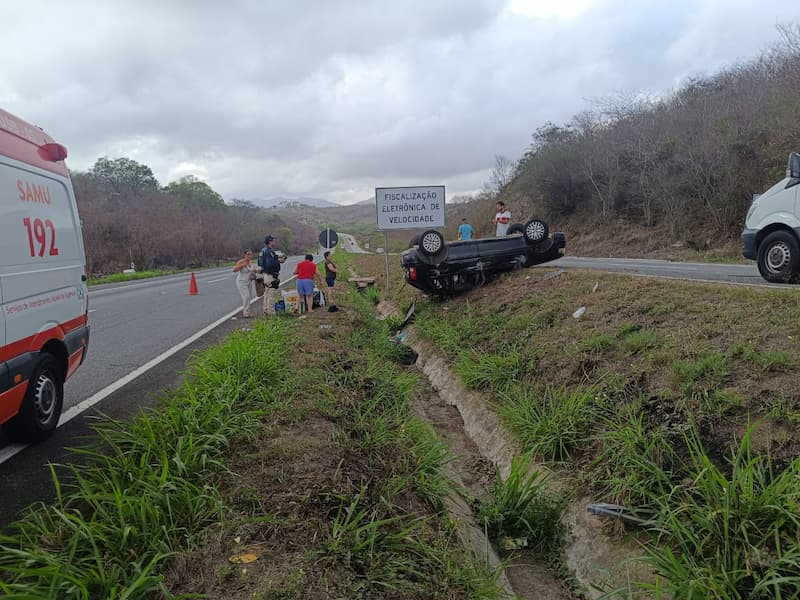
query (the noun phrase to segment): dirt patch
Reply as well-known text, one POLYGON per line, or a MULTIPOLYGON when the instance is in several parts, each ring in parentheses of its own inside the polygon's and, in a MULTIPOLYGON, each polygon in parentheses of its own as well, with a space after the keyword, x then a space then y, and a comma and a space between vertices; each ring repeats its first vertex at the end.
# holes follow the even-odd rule
POLYGON ((307 590, 307 598, 327 598, 326 593, 308 582, 322 577, 324 573, 308 560, 307 551, 326 529, 327 514, 337 507, 336 496, 353 493, 353 479, 342 474, 340 465, 347 458, 337 446, 331 443, 333 425, 327 420, 313 417, 299 425, 274 428, 272 436, 260 439, 240 448, 232 470, 222 483, 223 494, 230 509, 225 521, 209 533, 198 552, 178 557, 167 575, 169 589, 183 593, 202 594, 209 598, 252 600, 254 588, 289 594, 301 586, 307 590), (258 560, 248 564, 232 563, 230 557, 246 553, 258 555, 258 560))

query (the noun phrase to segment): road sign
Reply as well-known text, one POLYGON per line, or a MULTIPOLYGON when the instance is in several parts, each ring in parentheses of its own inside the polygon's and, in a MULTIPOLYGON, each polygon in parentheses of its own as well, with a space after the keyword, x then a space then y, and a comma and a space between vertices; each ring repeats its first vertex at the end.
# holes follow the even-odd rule
POLYGON ((332 229, 329 228, 322 231, 319 236, 319 242, 321 247, 328 248, 332 248, 336 246, 338 242, 338 234, 332 229))
POLYGON ((414 187, 382 188, 376 188, 375 194, 376 198, 377 224, 379 230, 411 229, 445 227, 445 186, 416 186, 414 187))

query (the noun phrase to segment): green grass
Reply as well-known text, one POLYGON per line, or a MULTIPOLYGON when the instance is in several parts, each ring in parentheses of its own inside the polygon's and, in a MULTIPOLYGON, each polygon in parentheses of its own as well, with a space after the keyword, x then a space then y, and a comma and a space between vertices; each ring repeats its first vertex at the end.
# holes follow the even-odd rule
POLYGON ((475 389, 487 389, 497 392, 504 392, 520 380, 526 371, 527 364, 522 352, 515 349, 510 349, 496 354, 480 354, 464 351, 460 352, 453 366, 454 370, 467 387, 475 389))
POLYGON ((574 389, 557 388, 549 388, 542 394, 539 389, 522 386, 515 386, 507 393, 501 395, 502 403, 497 406, 497 410, 504 422, 517 437, 525 450, 550 461, 565 461, 584 448, 590 440, 592 428, 596 422, 604 401, 597 388, 580 386, 574 389))
POLYGON ((178 270, 173 270, 159 269, 157 270, 140 271, 135 273, 115 273, 96 278, 89 278, 87 285, 91 286, 109 283, 114 283, 165 276, 188 272, 190 269, 178 270))
POLYGON ((653 532, 659 546, 646 546, 646 562, 664 576, 675 599, 723 598, 729 599, 796 598, 800 593, 800 549, 797 538, 800 516, 797 509, 800 498, 800 463, 797 459, 781 473, 775 471, 768 456, 754 454, 751 449, 752 426, 732 456, 728 469, 721 469, 710 459, 697 435, 689 434, 685 442, 689 452, 686 466, 687 476, 668 494, 655 494, 650 501, 657 510, 653 532))
POLYGON ((673 365, 680 391, 685 394, 690 395, 695 392, 712 389, 723 383, 731 371, 732 361, 728 354, 714 351, 708 351, 701 354, 695 359, 676 361, 673 365))
POLYGON ((224 456, 230 441, 251 435, 259 428, 263 405, 275 396, 263 384, 251 386, 253 372, 279 386, 289 372, 278 359, 286 328, 258 326, 253 336, 233 336, 229 342, 195 358, 192 376, 158 409, 143 413, 130 424, 107 419, 96 426, 97 444, 77 451, 85 458, 85 465, 68 467, 67 478, 52 472, 58 498, 52 506, 35 506, 0 539, 0 589, 8 598, 144 598, 156 593, 172 598, 158 573, 161 565, 177 552, 193 545, 199 533, 222 517, 222 501, 214 484, 215 476, 227 469, 224 456))
POLYGON ((565 506, 565 498, 549 491, 547 487, 547 478, 539 471, 532 468, 533 461, 530 456, 522 456, 513 458, 508 477, 504 478, 498 472, 486 498, 479 502, 477 513, 478 524, 483 526, 491 539, 502 544, 504 538, 524 538, 526 546, 543 555, 547 555, 560 551, 565 530, 561 522, 562 513, 565 506))
POLYGON ((646 504, 653 495, 666 492, 671 489, 674 469, 678 459, 673 447, 672 432, 667 424, 648 419, 642 409, 642 402, 638 399, 619 407, 614 414, 602 417, 601 424, 603 431, 596 435, 597 451, 593 463, 592 487, 599 491, 604 501, 632 507, 640 507, 646 504))

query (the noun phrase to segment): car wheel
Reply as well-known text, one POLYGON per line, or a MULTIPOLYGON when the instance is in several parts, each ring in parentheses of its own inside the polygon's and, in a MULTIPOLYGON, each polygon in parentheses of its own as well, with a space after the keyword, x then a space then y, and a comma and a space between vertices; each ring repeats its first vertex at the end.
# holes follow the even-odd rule
POLYGON ((418 243, 420 251, 427 256, 434 256, 441 252, 445 245, 445 241, 443 235, 439 232, 435 230, 429 230, 422 233, 419 237, 419 241, 418 243))
POLYGON ((516 234, 518 233, 523 234, 525 233, 525 227, 521 224, 514 224, 510 225, 507 231, 507 235, 516 234))
POLYGON ((408 248, 413 248, 413 247, 418 245, 419 243, 420 235, 418 234, 414 236, 413 236, 409 244, 408 248))
POLYGON ((41 353, 28 384, 27 390, 18 414, 3 426, 3 430, 7 437, 13 441, 20 442, 31 442, 40 441, 48 437, 56 429, 61 413, 63 402, 63 374, 59 364, 55 357, 48 353, 41 353))
POLYGON ((525 225, 523 233, 527 242, 532 244, 540 242, 547 238, 549 233, 547 224, 543 221, 538 219, 534 219, 527 222, 525 225))
POLYGON ((776 283, 788 283, 796 280, 800 263, 800 246, 795 236, 787 231, 780 230, 770 234, 760 243, 758 251, 757 264, 760 273, 765 280, 776 283))

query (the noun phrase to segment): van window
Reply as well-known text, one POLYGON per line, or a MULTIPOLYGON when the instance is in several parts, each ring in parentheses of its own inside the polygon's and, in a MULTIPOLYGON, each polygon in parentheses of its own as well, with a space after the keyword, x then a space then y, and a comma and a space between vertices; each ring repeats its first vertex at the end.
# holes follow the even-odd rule
POLYGON ((0 254, 4 266, 21 265, 33 265, 74 260, 81 255, 78 237, 80 229, 73 216, 72 202, 65 184, 55 178, 41 175, 29 170, 0 162, 0 254))

